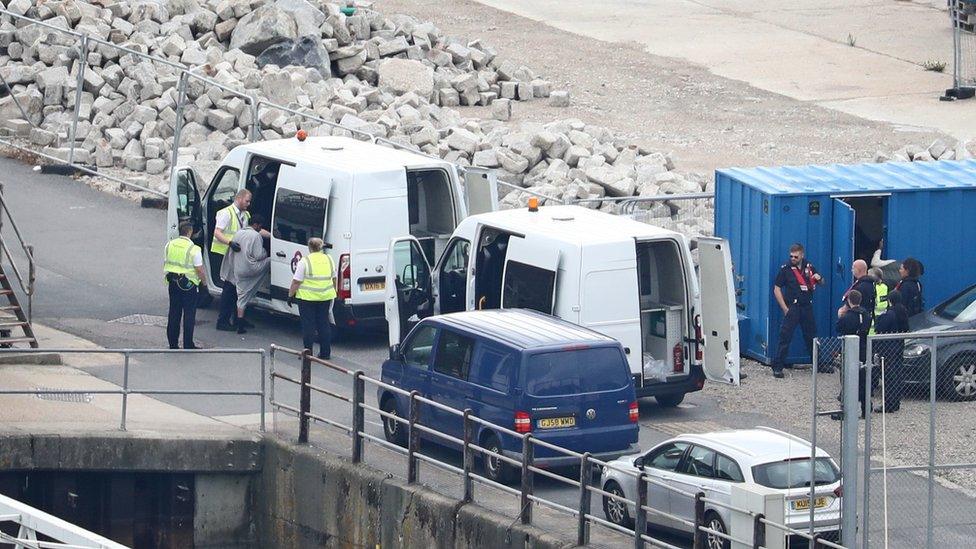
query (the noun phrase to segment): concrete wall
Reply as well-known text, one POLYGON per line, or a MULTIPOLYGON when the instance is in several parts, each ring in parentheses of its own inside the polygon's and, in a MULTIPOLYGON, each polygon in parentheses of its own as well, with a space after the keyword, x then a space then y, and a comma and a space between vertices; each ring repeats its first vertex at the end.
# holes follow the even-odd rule
POLYGON ((573 543, 557 539, 535 528, 512 523, 511 519, 472 504, 463 504, 419 486, 413 486, 363 465, 357 465, 307 447, 300 447, 268 437, 265 443, 264 459, 255 512, 261 546, 283 548, 328 547, 358 547, 519 548, 530 547, 543 548, 572 547, 573 543))

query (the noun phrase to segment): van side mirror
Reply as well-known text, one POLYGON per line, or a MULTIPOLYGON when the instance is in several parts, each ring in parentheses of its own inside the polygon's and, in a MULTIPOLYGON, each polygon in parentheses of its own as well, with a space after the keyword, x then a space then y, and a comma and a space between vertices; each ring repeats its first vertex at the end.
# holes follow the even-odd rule
POLYGON ((390 346, 389 351, 389 356, 390 360, 396 360, 400 359, 400 344, 395 344, 390 346))

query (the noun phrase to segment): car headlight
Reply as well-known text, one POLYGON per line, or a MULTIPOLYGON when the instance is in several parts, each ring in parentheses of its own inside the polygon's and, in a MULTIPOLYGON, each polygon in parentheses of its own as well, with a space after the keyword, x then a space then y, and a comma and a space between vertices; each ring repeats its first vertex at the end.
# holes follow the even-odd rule
POLYGON ((906 346, 903 352, 903 357, 912 359, 920 357, 926 354, 930 351, 929 345, 920 343, 914 343, 906 346))

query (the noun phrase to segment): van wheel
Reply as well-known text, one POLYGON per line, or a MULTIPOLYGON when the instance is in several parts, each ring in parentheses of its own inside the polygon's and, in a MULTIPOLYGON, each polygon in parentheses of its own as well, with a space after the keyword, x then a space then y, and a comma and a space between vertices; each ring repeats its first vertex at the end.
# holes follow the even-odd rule
MULTIPOLYGON (((407 447, 407 427, 402 423, 390 417, 382 417, 383 424, 384 436, 387 441, 402 447, 407 447)), ((396 417, 400 417, 397 410, 395 398, 389 397, 382 402, 381 410, 396 417)))
MULTIPOLYGON (((603 498, 603 507, 605 515, 608 521, 619 526, 629 529, 634 528, 634 522, 632 517, 630 517, 627 503, 604 495, 603 498)), ((604 491, 615 496, 623 498, 626 497, 622 489, 616 481, 609 481, 604 488, 604 491)))
POLYGON ((686 394, 680 393, 676 394, 659 395, 655 397, 660 406, 668 408, 672 408, 678 406, 683 400, 686 394))
MULTIPOLYGON (((486 478, 495 482, 508 485, 514 481, 516 474, 515 468, 495 455, 487 454, 483 454, 482 459, 483 471, 486 478)), ((484 449, 495 454, 502 454, 502 447, 496 434, 489 434, 482 445, 484 449)))

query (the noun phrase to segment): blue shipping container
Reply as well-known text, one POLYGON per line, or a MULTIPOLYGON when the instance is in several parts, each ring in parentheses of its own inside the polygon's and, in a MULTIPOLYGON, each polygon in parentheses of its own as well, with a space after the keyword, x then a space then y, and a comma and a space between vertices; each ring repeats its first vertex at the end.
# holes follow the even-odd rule
MULTIPOLYGON (((926 269, 922 279, 926 307, 931 307, 976 280, 974 245, 976 238, 976 160, 762 168, 717 170, 716 174, 715 235, 729 239, 738 282, 740 312, 749 318, 740 346, 743 354, 769 364, 775 352, 782 315, 771 291, 777 270, 788 260, 788 248, 797 241, 806 247, 806 256, 824 276, 824 284, 815 291, 814 306, 819 336, 835 335, 836 312, 851 281, 850 267, 856 257, 869 261, 880 237, 885 239, 884 259, 914 257, 922 261, 926 269)), ((796 330, 787 363, 809 363, 801 332, 796 330)))

